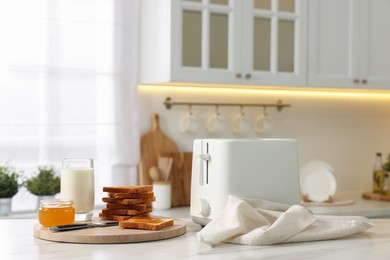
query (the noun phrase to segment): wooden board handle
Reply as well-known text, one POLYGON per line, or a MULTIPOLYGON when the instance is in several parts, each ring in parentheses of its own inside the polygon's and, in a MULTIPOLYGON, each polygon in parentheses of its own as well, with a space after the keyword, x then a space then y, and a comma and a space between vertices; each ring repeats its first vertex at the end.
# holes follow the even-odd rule
POLYGON ((152 119, 152 131, 155 131, 160 130, 160 124, 159 115, 157 113, 153 113, 152 116, 151 121, 152 119))

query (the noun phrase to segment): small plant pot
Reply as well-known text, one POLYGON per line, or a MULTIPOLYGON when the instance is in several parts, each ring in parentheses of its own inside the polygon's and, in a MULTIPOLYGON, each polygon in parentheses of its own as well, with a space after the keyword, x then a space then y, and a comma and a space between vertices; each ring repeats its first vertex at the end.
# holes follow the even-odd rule
POLYGON ((12 210, 11 211, 12 202, 12 198, 0 198, 0 216, 9 216, 11 214, 12 210))

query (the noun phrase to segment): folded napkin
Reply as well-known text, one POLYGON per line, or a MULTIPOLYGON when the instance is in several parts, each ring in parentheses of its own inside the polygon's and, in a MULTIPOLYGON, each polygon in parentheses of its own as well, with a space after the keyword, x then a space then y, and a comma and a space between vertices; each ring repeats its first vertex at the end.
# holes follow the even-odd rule
POLYGON ((228 202, 225 208, 221 214, 211 221, 197 234, 199 241, 207 244, 213 246, 223 242, 251 245, 269 245, 283 243, 311 241, 334 239, 361 232, 374 226, 367 218, 355 216, 338 216, 314 215, 307 209, 299 205, 290 206, 263 200, 240 198, 229 196, 228 202))

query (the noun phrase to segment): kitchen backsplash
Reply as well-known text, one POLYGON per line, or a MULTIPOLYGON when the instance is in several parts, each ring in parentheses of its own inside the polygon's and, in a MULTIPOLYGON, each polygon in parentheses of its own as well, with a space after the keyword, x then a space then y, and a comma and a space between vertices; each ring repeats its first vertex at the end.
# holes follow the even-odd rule
POLYGON ((333 166, 338 184, 338 191, 370 190, 372 186, 372 168, 376 152, 382 152, 386 157, 390 150, 390 93, 336 92, 265 90, 215 88, 211 89, 186 87, 148 86, 139 86, 139 109, 140 129, 141 133, 149 130, 151 126, 151 114, 155 112, 160 113, 161 129, 174 140, 182 151, 192 151, 192 144, 194 139, 199 138, 290 138, 298 140, 300 166, 311 160, 324 160, 333 166), (263 107, 244 107, 243 111, 251 126, 247 134, 240 134, 234 133, 231 127, 232 119, 240 113, 240 107, 219 107, 219 111, 226 123, 226 129, 221 133, 210 134, 207 130, 207 121, 216 111, 215 106, 191 106, 191 112, 196 118, 199 127, 195 133, 180 131, 180 122, 189 111, 189 106, 175 106, 169 110, 164 106, 163 102, 168 96, 177 101, 208 102, 259 103, 273 103, 280 99, 293 106, 279 110, 271 107, 266 110, 272 129, 261 133, 255 131, 256 120, 263 111, 263 107))

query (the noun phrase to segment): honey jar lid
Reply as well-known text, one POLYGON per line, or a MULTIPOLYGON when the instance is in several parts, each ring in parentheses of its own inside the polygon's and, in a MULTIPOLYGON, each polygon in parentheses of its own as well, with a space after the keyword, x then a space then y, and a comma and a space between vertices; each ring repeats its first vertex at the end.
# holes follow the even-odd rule
POLYGON ((41 200, 40 203, 40 207, 43 208, 48 207, 52 208, 59 207, 73 207, 74 205, 73 200, 59 199, 53 199, 49 200, 41 200))

